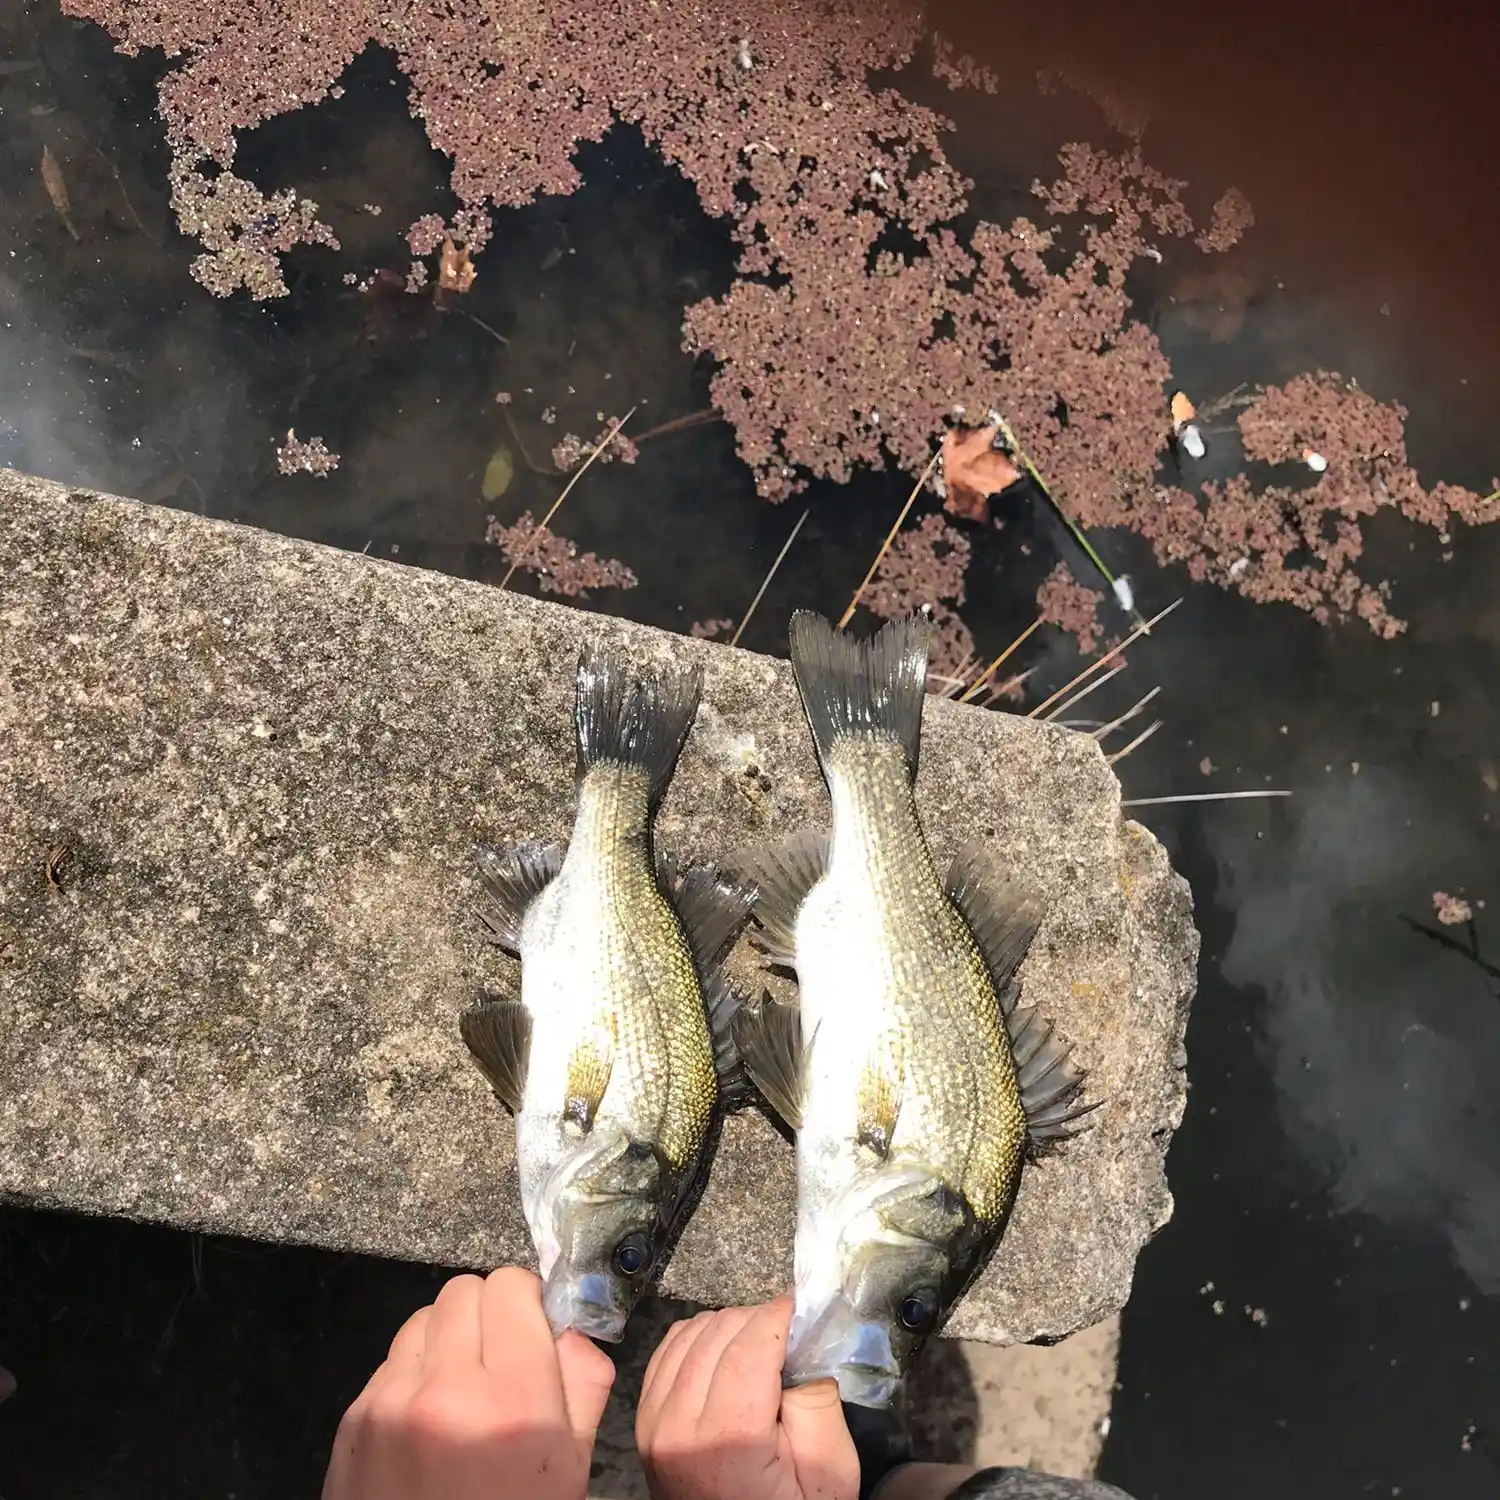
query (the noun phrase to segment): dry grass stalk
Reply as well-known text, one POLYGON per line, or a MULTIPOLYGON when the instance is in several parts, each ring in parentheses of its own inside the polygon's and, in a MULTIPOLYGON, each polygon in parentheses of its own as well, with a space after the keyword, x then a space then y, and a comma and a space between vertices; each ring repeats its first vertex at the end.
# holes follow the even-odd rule
POLYGON ((942 450, 940 445, 933 453, 913 488, 907 500, 858 589, 838 623, 838 629, 846 628, 859 604, 861 597, 869 586, 887 552, 895 540, 912 506, 940 459, 942 450))
POLYGON ((767 589, 809 515, 809 509, 804 511, 780 551, 728 643, 731 646, 736 646, 767 589))
POLYGON ((612 423, 608 432, 593 448, 586 459, 572 476, 535 531, 527 546, 511 565, 499 584, 500 590, 506 588, 517 569, 524 564, 540 537, 546 533, 550 522, 573 488, 596 459, 610 444, 637 408, 633 407, 625 415, 612 423))

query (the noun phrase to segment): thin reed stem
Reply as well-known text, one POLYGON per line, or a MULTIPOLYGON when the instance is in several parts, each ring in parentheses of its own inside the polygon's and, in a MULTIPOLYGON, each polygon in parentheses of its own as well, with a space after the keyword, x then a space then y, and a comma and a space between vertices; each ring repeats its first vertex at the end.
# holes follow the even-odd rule
POLYGON ((585 460, 570 478, 561 493, 533 532, 525 547, 510 566, 499 584, 500 589, 505 589, 518 568, 527 560, 541 535, 573 488, 594 461, 608 446, 636 409, 632 407, 625 415, 612 423, 610 429, 591 451, 585 460))
POLYGON ((846 628, 888 550, 893 543, 913 504, 940 459, 942 450, 940 445, 934 452, 912 490, 871 566, 838 623, 839 630, 846 628))
POLYGON ((731 646, 736 646, 767 589, 810 513, 810 509, 804 511, 786 540, 743 617, 728 643, 731 646))

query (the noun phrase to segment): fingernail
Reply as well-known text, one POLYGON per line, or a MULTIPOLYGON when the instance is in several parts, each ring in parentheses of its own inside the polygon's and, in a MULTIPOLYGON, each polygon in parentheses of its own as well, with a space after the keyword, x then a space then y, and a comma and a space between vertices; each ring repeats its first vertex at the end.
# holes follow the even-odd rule
POLYGON ((836 1378, 824 1378, 786 1389, 783 1393, 783 1402, 791 1401, 796 1405, 812 1409, 819 1409, 840 1404, 839 1388, 836 1378))

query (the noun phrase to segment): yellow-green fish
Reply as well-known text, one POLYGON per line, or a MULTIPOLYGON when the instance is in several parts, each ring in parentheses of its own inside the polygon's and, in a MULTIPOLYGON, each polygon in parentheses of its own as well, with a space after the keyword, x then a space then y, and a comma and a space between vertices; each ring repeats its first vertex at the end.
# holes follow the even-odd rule
POLYGON ((719 971, 722 957, 750 912, 751 891, 703 866, 682 874, 654 850, 653 823, 695 715, 701 688, 701 671, 639 676, 622 658, 585 646, 578 665, 575 713, 579 773, 575 824, 571 843, 482 849, 477 858, 492 905, 485 917, 497 942, 521 960, 520 998, 487 998, 461 1017, 462 1036, 500 1098, 514 1112, 521 1199, 544 1279, 544 1307, 555 1333, 571 1327, 604 1341, 619 1341, 630 1312, 662 1263, 691 1205, 724 1086, 735 1065, 730 1027, 735 1003, 719 971))
POLYGON ((932 626, 922 617, 890 623, 864 643, 834 630, 824 619, 801 611, 790 624, 792 666, 832 801, 832 829, 745 857, 741 872, 758 888, 756 911, 768 955, 798 973, 799 1005, 762 1004, 739 1011, 733 1029, 746 1068, 768 1101, 797 1133, 798 1202, 795 1241, 795 1303, 783 1378, 790 1386, 833 1376, 846 1403, 876 1407, 890 1404, 917 1349, 941 1324, 1003 1233, 1028 1152, 1062 1135, 1079 1115, 1082 1080, 1035 1011, 1017 1008, 1015 972, 1037 930, 1037 909, 998 878, 977 844, 961 852, 945 879, 930 855, 913 797, 932 626))

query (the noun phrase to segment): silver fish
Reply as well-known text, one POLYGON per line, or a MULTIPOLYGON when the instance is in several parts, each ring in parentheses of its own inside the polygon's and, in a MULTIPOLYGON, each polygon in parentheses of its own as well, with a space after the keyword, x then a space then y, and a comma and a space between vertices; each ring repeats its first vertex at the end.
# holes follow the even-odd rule
POLYGON ((579 774, 574 834, 568 846, 531 844, 479 851, 479 867, 491 901, 486 920, 497 943, 521 960, 520 998, 488 997, 461 1016, 462 1036, 499 1097, 516 1115, 516 1151, 522 1203, 544 1279, 544 1307, 555 1333, 571 1327, 610 1343, 621 1339, 630 1312, 663 1262, 693 1201, 717 1113, 736 1065, 730 1029, 735 1002, 721 975, 721 960, 751 910, 751 891, 704 866, 680 873, 673 860, 655 856, 653 822, 696 713, 702 672, 635 677, 627 661, 586 646, 579 659, 575 713, 579 774))
POLYGON ((922 618, 889 623, 871 641, 858 642, 805 611, 793 617, 790 634, 792 666, 832 800, 832 835, 810 834, 743 858, 740 871, 756 886, 761 945, 773 961, 796 968, 799 1005, 763 1002, 740 1010, 733 1029, 745 1066, 765 1098, 797 1133, 798 1204, 795 1243, 795 1303, 783 1378, 789 1385, 836 1377, 843 1401, 872 1408, 890 1404, 918 1348, 939 1328, 1004 1232, 1027 1153, 1065 1134, 1081 1113, 1082 1078, 1034 1010, 1018 1008, 1014 975, 1038 926, 1037 908, 993 873, 988 855, 977 844, 962 851, 944 880, 931 858, 913 797, 931 626, 922 618))

